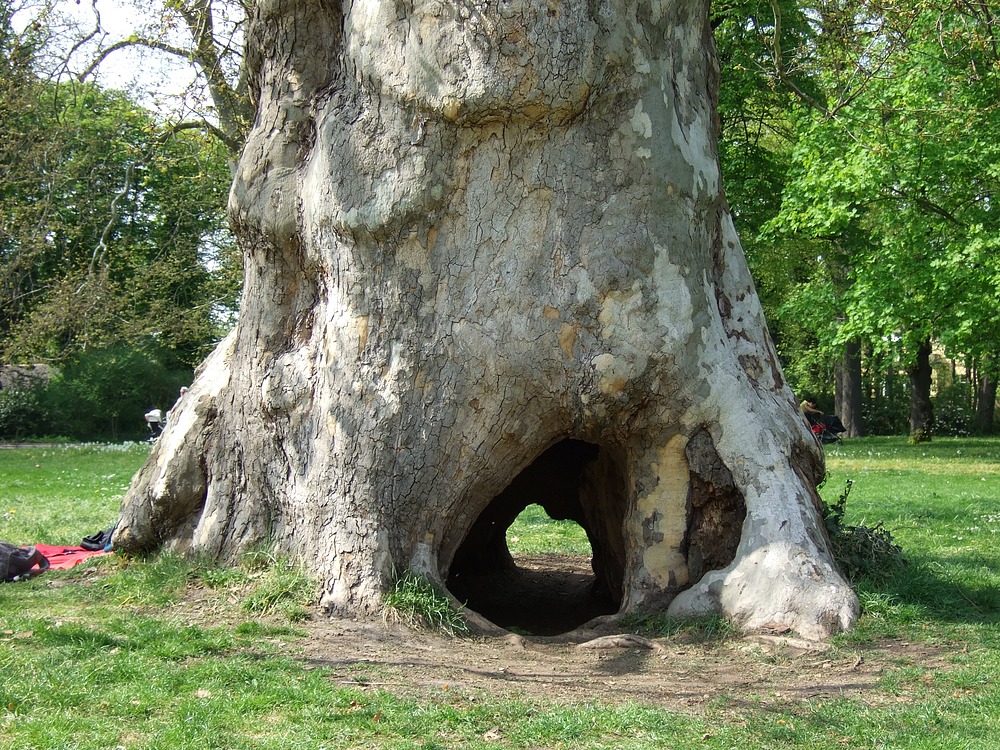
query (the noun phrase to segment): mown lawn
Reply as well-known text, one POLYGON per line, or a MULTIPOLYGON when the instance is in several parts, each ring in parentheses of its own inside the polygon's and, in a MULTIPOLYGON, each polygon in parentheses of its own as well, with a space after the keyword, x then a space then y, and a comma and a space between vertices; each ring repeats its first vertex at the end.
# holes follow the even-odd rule
MULTIPOLYGON (((689 715, 644 705, 571 705, 558 697, 471 703, 403 698, 388 691, 345 686, 293 656, 311 584, 288 564, 258 556, 231 570, 166 556, 143 561, 108 556, 66 572, 51 571, 33 581, 0 585, 0 748, 199 748, 521 748, 894 748, 996 748, 1000 715, 1000 448, 1000 440, 939 439, 926 446, 910 446, 902 439, 863 439, 828 448, 828 478, 822 493, 831 503, 852 479, 846 523, 867 527, 882 523, 905 552, 908 564, 877 582, 862 579, 857 589, 866 609, 857 629, 836 639, 834 656, 891 639, 940 648, 948 662, 940 669, 901 659, 863 699, 745 701, 721 688, 701 715, 689 715), (172 614, 172 606, 194 587, 233 591, 214 625, 194 624, 172 614), (284 612, 261 620, 260 613, 284 612)), ((0 450, 0 539, 17 543, 77 544, 82 537, 113 524, 123 490, 149 448, 141 445, 0 450)), ((529 512, 509 531, 523 550, 580 552, 580 534, 529 512)))

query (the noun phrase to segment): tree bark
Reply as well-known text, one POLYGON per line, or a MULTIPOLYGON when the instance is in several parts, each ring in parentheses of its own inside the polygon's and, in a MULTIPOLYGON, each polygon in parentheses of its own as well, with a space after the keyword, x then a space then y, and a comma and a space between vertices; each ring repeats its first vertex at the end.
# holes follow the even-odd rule
POLYGON ((998 383, 997 368, 997 356, 984 356, 980 360, 977 370, 978 376, 976 383, 976 416, 975 429, 977 434, 988 435, 993 432, 998 383))
POLYGON ((862 415, 862 375, 861 342, 856 339, 847 343, 843 354, 837 365, 836 378, 836 411, 846 429, 845 437, 861 437, 864 433, 862 415))
POLYGON ((931 440, 933 433, 933 408, 931 399, 932 369, 930 363, 930 357, 932 349, 930 339, 928 338, 921 342, 917 350, 915 362, 909 367, 908 372, 910 387, 910 406, 909 425, 911 442, 925 442, 931 440))
POLYGON ((231 195, 231 216, 246 257, 246 282, 240 324, 201 369, 124 501, 114 546, 127 551, 165 546, 228 558, 261 541, 306 559, 322 580, 323 604, 332 611, 377 611, 394 570, 412 570, 444 584, 453 574, 511 564, 501 532, 525 505, 539 500, 551 515, 577 519, 592 540, 596 581, 611 591, 622 612, 664 609, 679 617, 718 611, 746 630, 781 624, 808 637, 824 638, 854 622, 858 601, 833 565, 815 490, 824 462, 780 370, 720 185, 714 100, 717 75, 706 2, 567 1, 553 6, 526 0, 397 4, 266 0, 258 6, 249 42, 259 110, 231 195))

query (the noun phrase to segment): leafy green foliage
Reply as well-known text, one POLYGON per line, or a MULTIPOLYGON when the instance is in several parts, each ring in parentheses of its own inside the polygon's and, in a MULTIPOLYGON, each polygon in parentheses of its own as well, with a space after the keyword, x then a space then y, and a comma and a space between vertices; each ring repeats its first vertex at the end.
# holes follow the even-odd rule
POLYGON ((973 395, 970 382, 962 380, 939 389, 934 406, 934 424, 935 434, 956 437, 968 436, 972 434, 975 414, 973 408, 973 395))
POLYGON ((182 366, 169 367, 171 356, 154 345, 147 349, 120 346, 89 349, 75 355, 54 373, 50 381, 27 388, 0 390, 0 439, 18 439, 56 436, 81 440, 98 440, 147 439, 148 432, 143 415, 152 408, 161 408, 165 413, 175 401, 181 386, 191 382, 192 370, 182 366))
POLYGON ((854 483, 848 479, 842 492, 835 501, 823 506, 823 517, 831 543, 834 557, 841 570, 851 582, 856 583, 863 578, 882 583, 889 577, 896 574, 905 561, 901 547, 895 544, 891 532, 880 522, 872 526, 862 525, 846 525, 845 520, 847 501, 854 483))
POLYGON ((48 410, 41 397, 43 389, 38 387, 24 388, 20 387, 0 390, 0 440, 18 440, 50 434, 51 423, 48 410))
POLYGON ((88 440, 101 439, 112 440, 146 438, 147 432, 143 415, 152 408, 160 407, 165 413, 177 398, 180 386, 188 384, 193 376, 191 370, 186 368, 171 369, 163 363, 169 360, 154 348, 151 353, 124 345, 106 349, 90 349, 73 357, 45 389, 45 401, 55 430, 62 435, 88 440))
MULTIPOLYGON (((727 191, 787 376, 798 391, 831 393, 834 367, 848 342, 862 342, 867 376, 890 369, 907 370, 925 341, 940 343, 951 356, 981 361, 1000 349, 1000 228, 994 208, 1000 161, 1000 57, 997 52, 995 20, 983 5, 934 0, 903 4, 851 0, 835 3, 745 2, 717 4, 717 33, 723 66, 720 102, 723 136, 720 148, 727 191), (748 158, 748 133, 753 133, 754 159, 748 158)), ((897 420, 879 419, 877 429, 897 420)))
POLYGON ((0 361, 63 363, 87 350, 143 345, 151 339, 176 362, 192 368, 221 336, 220 315, 233 307, 239 280, 228 270, 234 268, 235 252, 226 228, 224 209, 229 181, 228 154, 222 147, 187 130, 172 131, 119 93, 77 83, 52 83, 35 76, 30 33, 15 35, 6 16, 0 53, 10 74, 0 87, 0 106, 6 114, 0 141, 0 326, 0 361))

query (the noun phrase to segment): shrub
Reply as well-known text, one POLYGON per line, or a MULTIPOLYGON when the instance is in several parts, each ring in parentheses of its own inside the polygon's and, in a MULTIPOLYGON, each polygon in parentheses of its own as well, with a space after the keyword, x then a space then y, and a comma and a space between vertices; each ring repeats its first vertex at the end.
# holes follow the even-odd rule
POLYGON ((48 411, 44 402, 44 384, 32 387, 8 388, 0 391, 0 439, 15 440, 46 435, 51 432, 51 423, 48 411))
POLYGON ((862 418, 866 435, 902 435, 907 433, 908 429, 909 395, 908 389, 898 382, 891 395, 880 395, 873 398, 867 398, 862 405, 862 418))
POLYGON ((939 392, 934 401, 934 430, 936 435, 959 437, 968 436, 972 434, 975 417, 973 406, 973 392, 970 382, 960 381, 951 384, 939 392))
POLYGON ((156 352, 123 347, 86 350, 63 366, 59 375, 51 381, 45 391, 45 403, 53 421, 53 428, 60 434, 83 440, 112 440, 144 438, 147 429, 142 415, 156 406, 166 411, 175 402, 180 385, 190 382, 190 370, 171 369, 162 365, 162 359, 156 352))
POLYGON ((830 539, 835 560, 850 582, 855 584, 865 577, 876 582, 884 581, 905 564, 901 548, 894 543, 891 532, 879 522, 874 526, 851 526, 844 523, 847 502, 854 480, 847 479, 844 490, 833 504, 823 503, 823 517, 830 539))

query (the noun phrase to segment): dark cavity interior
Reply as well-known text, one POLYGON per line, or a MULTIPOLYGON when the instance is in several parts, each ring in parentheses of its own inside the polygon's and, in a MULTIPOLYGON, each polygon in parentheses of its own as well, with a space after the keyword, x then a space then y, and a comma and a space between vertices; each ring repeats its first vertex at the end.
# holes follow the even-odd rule
POLYGON ((567 632, 595 617, 616 612, 620 608, 625 560, 623 525, 626 501, 622 464, 609 449, 583 441, 566 439, 545 451, 490 502, 473 525, 452 560, 447 585, 454 597, 498 626, 538 635, 553 635, 567 632), (507 546, 507 531, 519 514, 530 504, 539 504, 552 519, 569 519, 579 524, 586 532, 593 553, 590 563, 562 555, 533 556, 515 561, 507 546))

